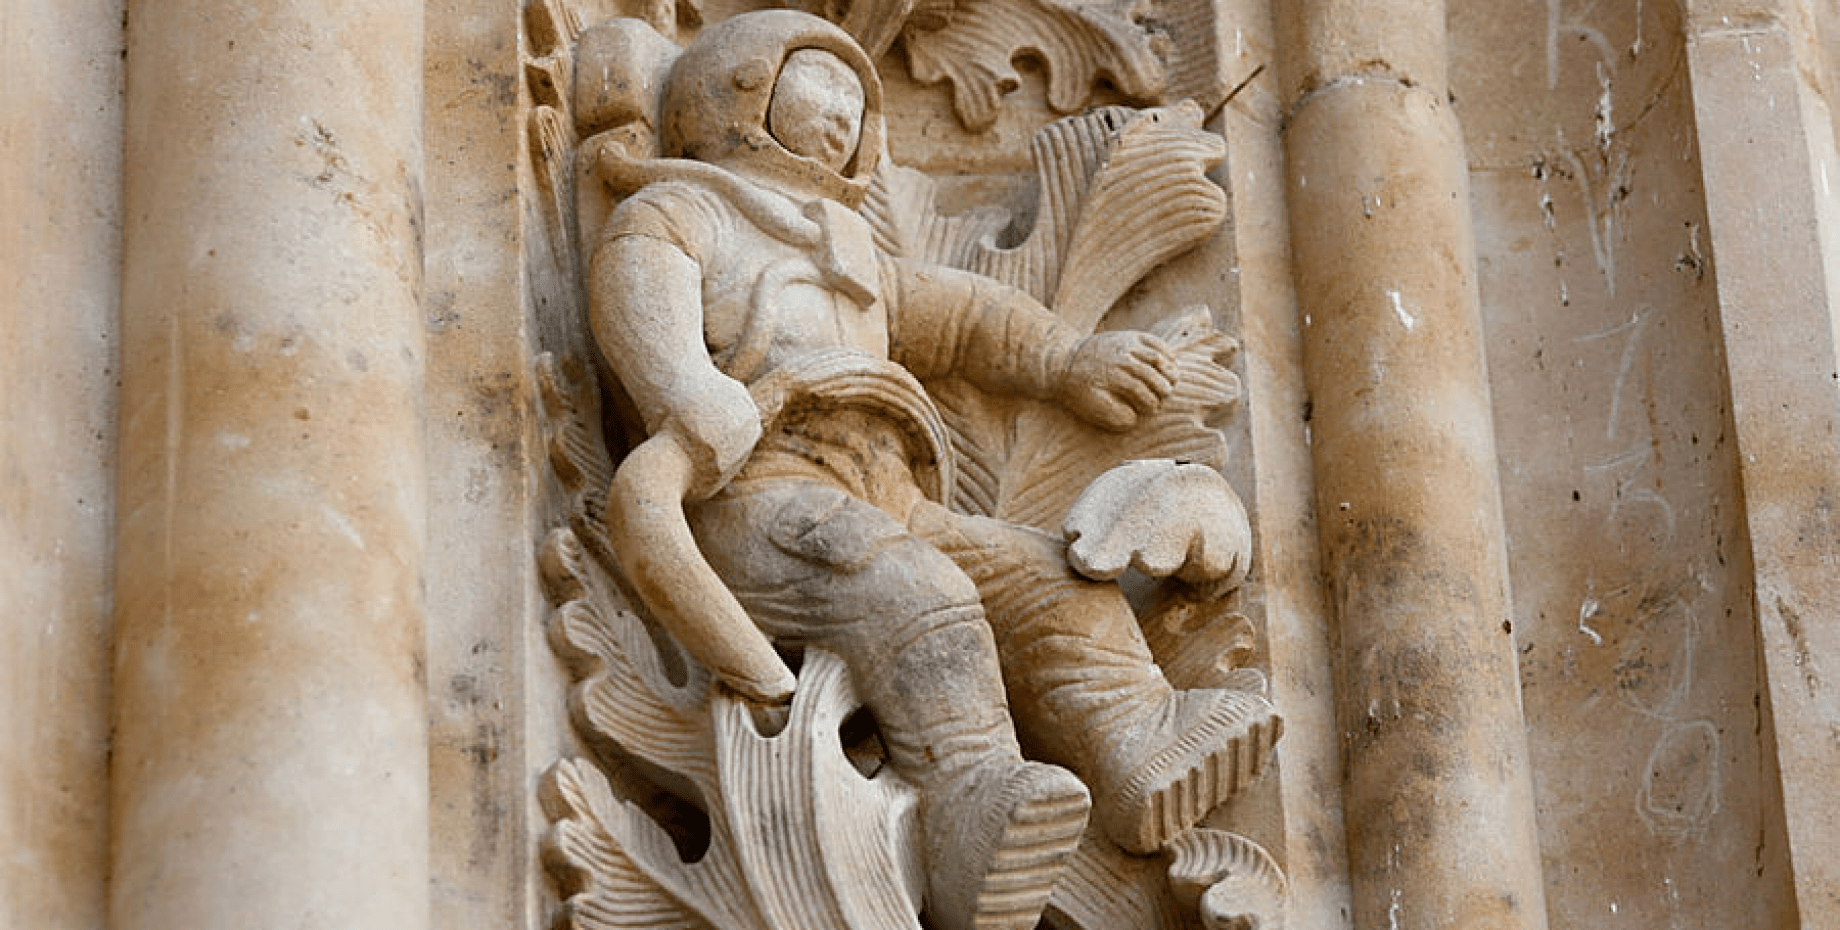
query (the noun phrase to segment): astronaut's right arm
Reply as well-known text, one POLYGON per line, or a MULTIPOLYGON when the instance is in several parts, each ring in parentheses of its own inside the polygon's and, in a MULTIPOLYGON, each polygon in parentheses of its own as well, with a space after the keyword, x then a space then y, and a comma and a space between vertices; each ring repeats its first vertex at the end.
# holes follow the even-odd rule
POLYGON ((675 244, 649 234, 622 234, 605 240, 594 254, 590 268, 590 317, 593 334, 602 354, 636 404, 652 436, 673 435, 691 466, 686 496, 697 500, 715 493, 739 470, 762 433, 760 414, 747 388, 717 369, 706 348, 703 334, 702 271, 698 263, 675 244))

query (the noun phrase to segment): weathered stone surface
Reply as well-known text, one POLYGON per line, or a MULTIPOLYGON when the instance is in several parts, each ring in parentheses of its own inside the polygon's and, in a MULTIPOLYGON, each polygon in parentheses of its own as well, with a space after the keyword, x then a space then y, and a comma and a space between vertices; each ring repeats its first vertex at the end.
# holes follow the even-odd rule
POLYGON ((0 7, 0 58, 6 78, 0 110, 0 746, 0 927, 88 930, 102 925, 107 873, 111 533, 114 463, 117 307, 120 228, 122 2, 27 2, 0 7))
MULTIPOLYGON (((986 668, 1027 753, 1066 765, 1103 825, 1054 839, 1061 880, 997 922, 1071 928, 1215 926, 1246 917, 1312 928, 1509 925, 1823 927, 1833 922, 1831 633, 1834 335, 1837 8, 1828 0, 1417 3, 1020 0, 866 0, 827 9, 874 52, 887 145, 857 145, 902 165, 856 193, 821 180, 851 143, 821 124, 856 100, 827 63, 812 95, 773 100, 784 69, 765 67, 755 148, 802 152, 814 167, 756 185, 774 196, 814 183, 786 225, 820 230, 792 288, 858 314, 844 342, 879 340, 880 252, 994 277, 1089 334, 1149 331, 1179 371, 1165 398, 1120 396, 1103 363, 1072 381, 1086 425, 1018 365, 996 393, 925 370, 917 395, 938 409, 937 454, 862 456, 919 439, 772 374, 798 340, 766 339, 721 359, 755 418, 711 419, 668 467, 706 485, 760 479, 764 446, 786 462, 869 463, 842 498, 890 505, 898 560, 788 505, 785 521, 688 495, 696 531, 650 554, 651 595, 718 591, 792 548, 825 563, 815 583, 874 573, 857 602, 893 618, 920 588, 991 616, 1024 616, 1069 589, 1078 615, 1142 625, 1142 653, 1176 688, 1267 697, 1284 711, 1285 739, 1240 761, 1267 773, 1152 856, 1107 773, 1145 751, 1057 723, 1025 679, 1044 664, 1016 661, 1012 628, 996 624, 986 668), (1016 524, 968 548, 1040 547, 1042 576, 1006 591, 947 555, 946 535, 1016 524), (708 550, 722 572, 696 590, 681 565, 708 550), (1182 479, 1218 471, 1245 512, 1182 479), (1071 555, 1062 520, 1090 486, 1071 555), (695 464, 698 449, 732 448, 726 468, 695 464)), ((590 263, 611 208, 652 182, 668 71, 614 86, 604 76, 678 51, 752 3, 573 0, 151 5, 0 0, 7 106, 0 120, 0 485, 0 846, 0 926, 100 928, 110 894, 123 927, 260 925, 631 926, 632 886, 605 880, 609 842, 658 882, 686 878, 713 926, 950 925, 978 907, 983 857, 975 818, 936 817, 926 783, 853 708, 901 675, 855 676, 850 659, 753 639, 762 701, 746 702, 687 660, 617 568, 635 550, 601 520, 612 475, 647 429, 615 385, 658 350, 652 333, 601 362, 586 320, 590 263), (683 799, 701 792, 738 799, 710 813, 683 799)), ((626 490, 682 511, 682 489, 634 467, 626 490)), ((1063 356, 1061 339, 1026 337, 1008 359, 1063 356)), ((728 248, 696 269, 753 267, 757 251, 728 248)), ((747 329, 696 333, 688 358, 747 329)), ((613 288, 656 294, 657 274, 613 288)))
MULTIPOLYGON (((1770 781, 1779 780, 1797 917, 1804 927, 1840 921, 1840 868, 1833 854, 1839 810, 1834 786, 1823 776, 1840 764, 1840 692, 1825 678, 1840 644, 1840 629, 1818 620, 1840 608, 1840 522, 1833 505, 1840 478, 1840 339, 1836 335, 1836 204, 1829 179, 1836 167, 1832 118, 1820 96, 1831 89, 1809 80, 1820 64, 1804 68, 1795 55, 1796 39, 1774 3, 1689 5, 1696 23, 1687 47, 1707 185, 1706 204, 1729 382, 1732 419, 1749 543, 1751 592, 1777 771, 1756 788, 1772 802, 1770 781)), ((1766 835, 1781 836, 1773 815, 1766 835)))
POLYGON ((517 191, 539 188, 527 158, 518 88, 525 68, 518 33, 524 15, 517 5, 486 0, 453 0, 426 5, 425 236, 423 320, 428 360, 424 393, 430 544, 423 558, 427 612, 431 885, 430 924, 448 930, 487 930, 533 921, 549 904, 528 846, 511 840, 539 831, 544 818, 525 791, 555 756, 563 712, 526 699, 526 691, 564 688, 541 633, 542 595, 528 580, 534 569, 533 541, 543 533, 537 484, 529 478, 542 454, 534 435, 534 387, 528 361, 541 319, 534 293, 556 277, 523 251, 541 232, 517 191))
POLYGON ((1714 266, 1680 8, 1646 3, 1640 8, 1567 9, 1549 21, 1545 8, 1473 10, 1452 19, 1453 88, 1470 134, 1472 197, 1515 603, 1514 618, 1545 862, 1592 862, 1593 868, 1545 868, 1546 891, 1555 926, 1585 915, 1648 927, 1675 921, 1754 927, 1788 926, 1787 850, 1770 790, 1767 711, 1759 704, 1759 677, 1735 439, 1724 382, 1714 266))
POLYGON ((1356 42, 1379 62, 1350 65, 1336 4, 1306 4, 1292 14, 1308 21, 1291 67, 1302 73, 1286 136, 1299 302, 1305 315, 1304 360, 1311 396, 1317 505, 1329 593, 1337 607, 1337 703, 1348 768, 1345 798, 1355 926, 1537 928, 1547 925, 1509 615, 1506 542, 1501 520, 1460 129, 1441 91, 1441 73, 1387 74, 1389 55, 1416 61, 1444 43, 1441 4, 1401 6, 1356 42))
POLYGON ((257 921, 312 926, 417 928, 428 924, 428 758, 422 582, 426 472, 422 452, 421 7, 414 3, 305 2, 137 7, 130 21, 124 211, 122 429, 118 492, 111 924, 119 928, 227 927, 257 921))

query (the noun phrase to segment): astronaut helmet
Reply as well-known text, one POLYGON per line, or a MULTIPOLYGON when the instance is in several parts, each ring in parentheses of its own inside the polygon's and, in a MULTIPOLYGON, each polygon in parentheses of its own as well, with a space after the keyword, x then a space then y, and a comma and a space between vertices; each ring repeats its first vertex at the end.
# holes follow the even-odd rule
MULTIPOLYGON (((736 16, 703 30, 672 66, 664 91, 661 134, 665 156, 698 160, 734 169, 757 180, 788 183, 796 189, 810 190, 854 208, 860 203, 885 148, 882 86, 868 55, 844 30, 814 15, 792 10, 764 10, 736 16), (803 67, 821 56, 796 54, 808 49, 828 54, 854 74, 862 96, 860 130, 854 149, 831 159, 819 154, 799 154, 775 136, 769 120, 777 87, 790 62, 806 81, 812 69, 803 67)), ((795 148, 824 148, 823 142, 793 142, 795 148)))

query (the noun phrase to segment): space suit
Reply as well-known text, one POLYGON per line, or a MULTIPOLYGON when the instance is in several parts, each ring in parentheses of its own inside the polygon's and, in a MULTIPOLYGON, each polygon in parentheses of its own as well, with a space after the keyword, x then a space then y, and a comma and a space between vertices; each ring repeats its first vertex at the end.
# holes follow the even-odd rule
POLYGON ((1104 333, 1082 338, 1030 297, 985 277, 882 255, 856 207, 882 150, 880 84, 864 53, 836 27, 806 14, 775 11, 738 16, 706 30, 675 64, 664 92, 663 145, 651 182, 619 204, 603 231, 592 265, 592 320, 599 347, 654 435, 676 436, 691 469, 684 513, 701 553, 758 626, 784 647, 816 646, 843 657, 898 771, 920 788, 928 915, 943 930, 1032 927, 1089 817, 1116 843, 1137 853, 1157 850, 1237 788, 1231 769, 1275 741, 1278 722, 1270 703, 1250 691, 1172 689, 1152 659, 1122 592, 1069 570, 1063 541, 1034 530, 947 509, 954 463, 947 431, 921 381, 956 374, 993 393, 1061 402, 1087 420, 1116 429, 1153 410, 1171 390, 1169 350, 1144 333, 1104 333))

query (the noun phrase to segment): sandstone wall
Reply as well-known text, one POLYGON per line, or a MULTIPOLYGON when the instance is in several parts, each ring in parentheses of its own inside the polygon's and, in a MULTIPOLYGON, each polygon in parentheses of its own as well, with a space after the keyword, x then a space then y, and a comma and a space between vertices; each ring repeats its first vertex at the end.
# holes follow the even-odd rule
POLYGON ((1737 444, 1725 390, 1717 292, 1681 10, 1666 3, 1579 12, 1508 3, 1452 12, 1454 90, 1469 133, 1482 278, 1516 604, 1514 618, 1541 815, 1542 845, 1554 927, 1615 919, 1653 927, 1684 917, 1730 926, 1779 927, 1788 905, 1786 860, 1754 634, 1737 444))
MULTIPOLYGON (((1505 547, 1507 608, 1474 643, 1513 643, 1520 717, 1459 708, 1525 731, 1539 864, 1509 877, 1540 889, 1546 927, 1816 927, 1840 920, 1835 672, 1840 434, 1840 190, 1840 5, 1833 0, 1481 0, 1449 3, 1446 46, 1397 27, 1353 28, 1354 4, 1220 0, 1225 67, 1251 79, 1212 122, 1228 137, 1232 219, 1214 240, 1146 281, 1123 315, 1199 300, 1241 341, 1245 399, 1230 425, 1231 477, 1250 507, 1259 553, 1243 605, 1263 632, 1259 659, 1288 722, 1272 777, 1228 813, 1286 865, 1299 928, 1448 927, 1416 905, 1443 880, 1372 843, 1413 816, 1406 788, 1441 803, 1449 781, 1391 782, 1348 764, 1364 758, 1368 673, 1348 666, 1360 605, 1335 593, 1351 557, 1318 522, 1350 519, 1385 494, 1325 501, 1321 434, 1368 397, 1324 366, 1320 326, 1340 269, 1451 246, 1453 302, 1465 300, 1455 223, 1420 229, 1388 211, 1388 171, 1328 193, 1308 191, 1385 141, 1350 130, 1392 105, 1317 97, 1316 77, 1372 79, 1435 111, 1444 69, 1461 151, 1424 132, 1399 144, 1430 147, 1394 175, 1448 158, 1466 194, 1502 529, 1490 535, 1488 475, 1468 475, 1448 525, 1483 526, 1454 561, 1492 597, 1494 548, 1505 547), (1374 217, 1417 235, 1359 236, 1374 217)), ((187 464, 165 431, 169 327, 174 318, 231 359, 270 330, 225 331, 205 307, 138 290, 138 379, 122 394, 122 228, 138 228, 162 288, 191 228, 123 214, 124 175, 148 204, 203 209, 162 171, 199 165, 266 191, 254 166, 151 156, 238 137, 237 119, 270 120, 297 136, 300 116, 187 88, 210 119, 161 123, 179 88, 140 89, 140 161, 123 165, 125 21, 124 0, 3 0, 0 15, 5 105, 0 117, 0 586, 0 927, 88 930, 106 925, 112 850, 131 880, 150 831, 116 823, 148 784, 110 775, 113 724, 123 715, 169 781, 193 776, 193 759, 160 755, 238 725, 306 758, 312 749, 273 724, 304 702, 278 697, 268 719, 240 700, 184 702, 149 724, 147 637, 112 672, 113 616, 148 627, 153 512, 202 520, 199 532, 265 525, 215 490, 265 501, 273 488, 234 489, 236 447, 187 464), (143 411, 130 474, 118 474, 117 407, 143 411), (132 600, 116 604, 116 553, 126 551, 132 600), (206 462, 186 504, 169 481, 206 462), (117 520, 117 487, 140 502, 117 520)), ((536 550, 557 516, 534 359, 543 351, 588 358, 566 213, 548 196, 529 68, 558 29, 539 3, 440 0, 420 5, 425 54, 398 69, 422 83, 420 123, 388 130, 421 164, 405 168, 381 241, 352 226, 356 252, 420 257, 419 273, 401 277, 389 345, 425 343, 425 380, 407 358, 390 409, 417 434, 361 468, 311 459, 322 491, 368 469, 413 471, 426 485, 426 546, 402 520, 388 588, 425 602, 389 642, 388 680, 426 675, 429 923, 454 928, 544 927, 557 897, 538 859, 538 778, 558 756, 579 750, 565 707, 569 676, 546 641, 536 550)), ((897 157, 940 175, 945 206, 1010 200, 1028 186, 1019 141, 1048 118, 1040 72, 1029 70, 995 130, 1007 155, 945 119, 896 121, 897 157)), ((1413 327, 1432 318, 1377 285, 1347 300, 1405 328, 1370 332, 1372 357, 1414 366, 1413 327)), ((196 409, 265 430, 309 407, 318 442, 368 456, 306 402, 196 409)), ((342 347, 303 373, 278 341, 266 368, 295 392, 364 377, 342 347)), ((301 312, 241 276, 195 256, 185 273, 280 319, 301 312)), ((891 106, 946 114, 946 92, 906 81, 898 53, 887 58, 891 106)), ((354 268, 317 234, 282 237, 321 277, 354 268)), ((211 73, 148 33, 147 74, 211 73)), ((340 167, 331 141, 293 145, 329 175, 286 196, 318 197, 340 167)), ((317 557, 278 533, 266 565, 285 581, 317 557)), ((187 855, 201 892, 232 845, 195 843, 187 855)), ((1357 373, 1383 391, 1389 376, 1462 381, 1432 364, 1357 373)), ((234 677, 254 695, 272 686, 253 647, 234 677)), ((197 556, 203 573, 260 549, 227 544, 197 556)), ((285 196, 215 204, 219 220, 251 204, 286 218, 285 196)), ((1434 415, 1430 399, 1380 410, 1405 422, 1434 415)), ((1474 760, 1510 783, 1517 763, 1507 751, 1474 760)), ((377 560, 348 551, 327 570, 344 579, 377 560)), ((1423 472, 1408 476, 1434 505, 1453 492, 1423 472)), ((295 643, 311 641, 322 615, 302 610, 295 643)), ((350 411, 372 410, 368 387, 339 396, 350 411)), ((197 656, 236 652, 205 629, 197 656)), ((306 204, 340 230, 338 199, 306 204)), ((258 233, 224 220, 218 243, 258 233)), ((363 328, 329 308, 339 339, 363 328)), ((1368 494, 1361 474, 1328 482, 1368 494)), ((418 815, 392 807, 406 836, 418 815)), ((206 621, 230 607, 198 601, 206 621)), ((616 5, 578 3, 583 18, 616 5)))

